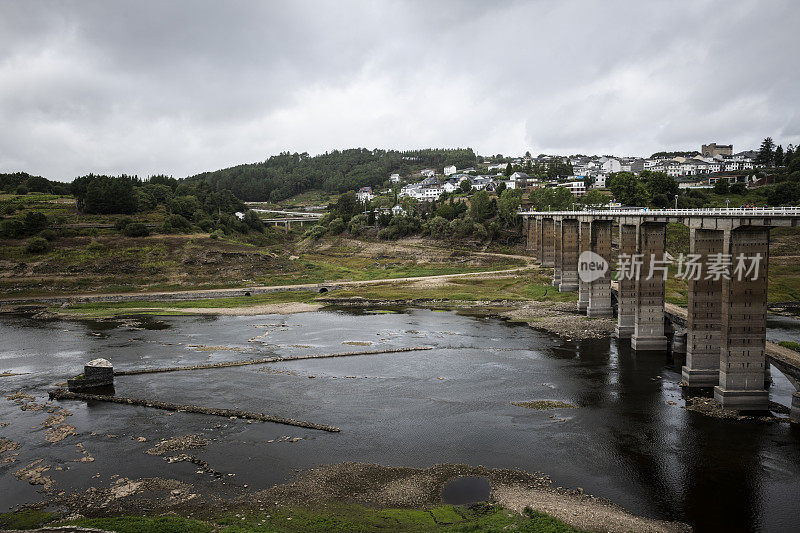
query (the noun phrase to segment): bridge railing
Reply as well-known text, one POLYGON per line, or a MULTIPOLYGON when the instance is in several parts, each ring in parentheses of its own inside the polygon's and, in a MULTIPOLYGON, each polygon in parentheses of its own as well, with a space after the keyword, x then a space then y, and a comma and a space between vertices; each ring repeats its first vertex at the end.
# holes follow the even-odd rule
POLYGON ((713 208, 691 209, 606 209, 563 211, 541 211, 531 210, 518 212, 519 215, 584 215, 607 216, 722 216, 742 217, 761 216, 795 217, 800 216, 800 207, 775 207, 773 208, 713 208))

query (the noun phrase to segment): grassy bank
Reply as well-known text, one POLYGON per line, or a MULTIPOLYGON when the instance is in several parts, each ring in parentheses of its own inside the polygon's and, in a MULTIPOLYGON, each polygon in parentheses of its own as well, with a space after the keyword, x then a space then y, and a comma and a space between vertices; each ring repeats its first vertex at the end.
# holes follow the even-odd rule
MULTIPOLYGON (((356 532, 389 531, 493 532, 507 530, 548 533, 571 533, 579 531, 552 517, 528 510, 521 515, 495 505, 479 504, 468 507, 446 505, 425 509, 384 509, 338 504, 320 508, 275 508, 268 511, 209 514, 198 519, 176 516, 149 517, 145 516, 126 516, 99 518, 83 518, 66 524, 125 533, 153 532, 158 533, 208 533, 215 532, 236 533, 259 532, 356 532)), ((0 527, 23 529, 59 524, 56 514, 36 511, 0 514, 0 527)))
POLYGON ((108 235, 61 237, 45 253, 31 253, 26 251, 24 242, 0 242, 0 294, 11 297, 44 296, 90 292, 105 293, 227 288, 257 285, 271 286, 351 280, 356 281, 502 270, 523 266, 525 261, 515 257, 485 256, 467 251, 455 250, 444 243, 420 240, 387 244, 332 238, 313 243, 301 242, 258 245, 231 238, 211 238, 207 235, 156 235, 140 238, 108 235))
POLYGON ((493 277, 472 277, 413 282, 393 283, 385 283, 341 289, 330 293, 330 298, 349 298, 358 297, 373 300, 409 300, 425 298, 447 301, 488 301, 499 300, 522 301, 528 300, 547 301, 576 301, 577 293, 563 293, 551 285, 550 280, 545 271, 535 270, 512 275, 493 277))
POLYGON ((73 316, 83 318, 98 318, 130 314, 191 314, 190 309, 231 309, 253 307, 285 303, 310 303, 319 295, 312 291, 277 291, 262 295, 207 299, 181 300, 143 300, 120 302, 93 302, 72 304, 65 308, 51 308, 52 311, 64 316, 73 316))

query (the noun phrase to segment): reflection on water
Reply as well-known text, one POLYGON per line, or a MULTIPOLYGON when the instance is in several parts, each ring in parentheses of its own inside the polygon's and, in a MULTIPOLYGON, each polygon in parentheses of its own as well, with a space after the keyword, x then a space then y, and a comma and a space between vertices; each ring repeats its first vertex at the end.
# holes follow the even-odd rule
MULTIPOLYGON (((328 434, 271 424, 251 424, 184 413, 175 414, 126 406, 64 402, 79 435, 51 445, 44 440, 38 413, 22 412, 9 401, 0 401, 0 420, 11 422, 0 435, 23 443, 19 464, 43 457, 47 464, 70 465, 70 472, 50 471, 61 490, 109 480, 113 474, 130 477, 167 476, 216 489, 218 485, 189 468, 142 453, 152 440, 197 433, 213 442, 193 453, 218 471, 235 474, 232 482, 258 487, 288 481, 298 468, 348 461, 427 467, 439 463, 462 463, 549 473, 557 485, 583 489, 646 516, 689 522, 700 530, 789 530, 800 521, 800 428, 787 425, 713 419, 681 409, 680 361, 632 352, 627 343, 614 340, 568 341, 496 319, 411 309, 402 313, 317 312, 286 316, 226 317, 160 317, 152 329, 123 320, 112 328, 87 322, 39 322, 20 317, 0 317, 0 369, 31 374, 2 378, 3 391, 23 390, 42 399, 52 384, 78 373, 87 360, 103 356, 120 369, 202 363, 259 357, 431 345, 434 350, 358 357, 291 361, 276 364, 176 373, 118 377, 115 390, 119 395, 264 412, 338 426, 342 433, 328 434), (579 409, 534 410, 510 405, 513 401, 551 400, 577 404, 579 409), (97 460, 89 465, 74 462, 76 442, 82 442, 97 460), (303 437, 299 441, 281 440, 282 436, 303 437)), ((0 464, 0 504, 4 507, 39 498, 34 488, 13 478, 17 465, 0 464)), ((774 369, 771 400, 787 404, 794 387, 774 369)), ((463 481, 447 492, 477 494, 479 481, 463 481)))

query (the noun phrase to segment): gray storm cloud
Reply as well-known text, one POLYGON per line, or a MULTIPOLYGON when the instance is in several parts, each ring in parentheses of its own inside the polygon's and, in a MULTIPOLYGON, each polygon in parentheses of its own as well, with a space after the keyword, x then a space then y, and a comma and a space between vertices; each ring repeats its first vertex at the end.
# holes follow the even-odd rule
POLYGON ((732 142, 737 149, 752 148, 766 135, 784 144, 800 142, 800 118, 795 110, 800 81, 797 50, 800 4, 793 1, 594 2, 590 1, 490 2, 50 2, 0 1, 0 171, 26 171, 58 180, 91 172, 184 175, 259 160, 284 150, 315 153, 356 146, 395 148, 472 146, 480 153, 607 153, 645 155, 664 149, 698 149, 700 142, 732 142))

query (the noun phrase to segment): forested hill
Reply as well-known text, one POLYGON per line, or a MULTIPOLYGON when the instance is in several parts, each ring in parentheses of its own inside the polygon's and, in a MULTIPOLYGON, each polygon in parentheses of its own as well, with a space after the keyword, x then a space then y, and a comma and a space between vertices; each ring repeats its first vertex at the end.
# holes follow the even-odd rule
POLYGON ((247 201, 279 201, 312 189, 322 189, 328 192, 343 192, 366 186, 376 187, 382 185, 392 172, 404 175, 425 168, 436 168, 440 173, 444 166, 455 165, 458 169, 476 165, 476 155, 472 149, 428 149, 404 151, 384 150, 370 150, 361 148, 335 151, 315 156, 286 152, 259 163, 245 164, 225 169, 197 174, 186 179, 190 181, 206 181, 216 190, 229 189, 240 199, 247 201))

